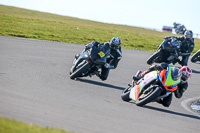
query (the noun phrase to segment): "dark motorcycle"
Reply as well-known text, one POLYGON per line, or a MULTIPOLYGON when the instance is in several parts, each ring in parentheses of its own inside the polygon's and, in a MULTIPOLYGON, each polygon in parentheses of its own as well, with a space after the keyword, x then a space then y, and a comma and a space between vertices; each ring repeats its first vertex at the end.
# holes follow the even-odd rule
POLYGON ((158 46, 157 50, 153 55, 148 58, 147 63, 147 64, 151 65, 153 63, 158 63, 165 62, 169 64, 172 63, 174 64, 180 61, 180 59, 178 58, 180 54, 179 55, 180 51, 180 43, 174 36, 172 37, 166 37, 164 41, 158 46))
POLYGON ((200 51, 199 49, 196 53, 195 52, 191 58, 191 62, 196 63, 194 62, 200 61, 200 51))
POLYGON ((70 71, 70 78, 73 79, 77 78, 78 77, 85 77, 89 75, 90 76, 95 75, 102 66, 105 65, 107 58, 111 58, 110 51, 110 47, 107 45, 102 45, 104 46, 99 45, 99 47, 93 47, 89 49, 85 50, 81 53, 80 53, 79 57, 74 59, 73 65, 70 71))

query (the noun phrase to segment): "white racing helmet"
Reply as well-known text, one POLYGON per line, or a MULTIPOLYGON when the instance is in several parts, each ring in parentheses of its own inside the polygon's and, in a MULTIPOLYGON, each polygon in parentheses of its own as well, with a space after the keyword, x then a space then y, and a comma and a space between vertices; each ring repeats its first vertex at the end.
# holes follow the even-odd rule
POLYGON ((110 48, 115 49, 116 50, 120 48, 121 40, 121 39, 117 37, 113 37, 110 42, 109 45, 110 43, 110 48))

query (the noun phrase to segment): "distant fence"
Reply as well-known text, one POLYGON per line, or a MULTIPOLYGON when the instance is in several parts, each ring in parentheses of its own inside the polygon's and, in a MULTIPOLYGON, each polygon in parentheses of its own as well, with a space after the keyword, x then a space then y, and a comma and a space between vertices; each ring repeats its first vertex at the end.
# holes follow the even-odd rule
MULTIPOLYGON (((138 27, 141 28, 152 30, 163 32, 163 29, 150 28, 144 27, 138 27)), ((196 33, 193 33, 193 37, 199 39, 200 39, 200 34, 196 33)), ((176 34, 173 28, 171 33, 171 30, 170 33, 176 34)), ((169 25, 169 27, 170 27, 170 26, 169 25)))
POLYGON ((196 38, 200 39, 200 34, 194 34, 194 38, 196 38))
MULTIPOLYGON (((165 31, 167 30, 163 31, 163 27, 162 29, 150 28, 146 28, 148 29, 162 32, 168 32, 175 34, 176 34, 173 28, 172 31, 172 33, 171 30, 165 31)), ((199 39, 200 39, 200 34, 196 33, 193 33, 193 37, 199 39)))

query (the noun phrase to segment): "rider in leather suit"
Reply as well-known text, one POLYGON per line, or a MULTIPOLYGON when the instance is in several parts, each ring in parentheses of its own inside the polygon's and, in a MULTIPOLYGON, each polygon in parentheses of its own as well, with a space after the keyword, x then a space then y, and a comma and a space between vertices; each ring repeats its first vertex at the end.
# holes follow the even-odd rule
POLYGON ((191 30, 187 30, 184 35, 185 36, 180 37, 176 37, 177 39, 177 40, 181 41, 182 45, 181 43, 181 54, 180 54, 182 57, 182 61, 178 62, 183 66, 187 66, 188 60, 190 55, 194 48, 194 44, 195 46, 194 42, 193 33, 191 30))
POLYGON ((100 45, 107 45, 111 48, 111 52, 110 53, 112 58, 107 59, 107 63, 103 66, 102 65, 101 71, 102 69, 101 73, 99 72, 96 73, 96 74, 100 79, 105 80, 106 80, 109 74, 110 69, 115 69, 117 67, 118 63, 122 57, 122 53, 120 43, 121 45, 121 39, 117 37, 113 37, 110 42, 98 43, 100 42, 94 41, 93 42, 86 45, 86 49, 88 49, 94 47, 94 46, 97 47, 100 45))
MULTIPOLYGON (((188 87, 188 83, 187 80, 191 77, 192 71, 188 66, 184 66, 179 69, 179 72, 182 73, 181 80, 182 81, 178 84, 178 88, 175 92, 174 90, 175 96, 177 98, 181 98, 183 94, 187 88, 188 87)), ((159 65, 152 65, 147 71, 141 72, 141 74, 140 75, 136 77, 137 76, 133 76, 133 80, 137 81, 137 80, 141 79, 145 75, 150 72, 155 70, 162 71, 163 69, 167 69, 168 65, 167 63, 162 63, 159 65)), ((172 99, 172 93, 170 94, 166 97, 157 101, 159 103, 166 107, 169 107, 171 103, 172 99)))

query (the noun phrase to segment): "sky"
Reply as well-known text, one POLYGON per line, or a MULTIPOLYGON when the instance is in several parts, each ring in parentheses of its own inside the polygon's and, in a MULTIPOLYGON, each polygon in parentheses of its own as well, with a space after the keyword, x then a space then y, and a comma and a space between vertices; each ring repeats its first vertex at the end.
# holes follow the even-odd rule
POLYGON ((140 27, 161 30, 163 26, 171 26, 172 28, 174 22, 182 24, 188 29, 192 30, 194 34, 199 34, 198 39, 200 36, 200 0, 0 0, 0 4, 5 5, 18 7, 28 9, 51 13, 61 15, 74 17, 84 19, 97 21, 106 23, 119 24, 140 27))

